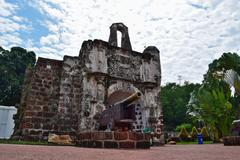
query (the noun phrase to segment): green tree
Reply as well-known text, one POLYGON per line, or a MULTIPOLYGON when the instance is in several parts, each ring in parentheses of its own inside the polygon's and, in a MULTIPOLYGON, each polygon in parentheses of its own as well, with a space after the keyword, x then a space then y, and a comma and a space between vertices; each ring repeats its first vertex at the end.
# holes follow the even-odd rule
MULTIPOLYGON (((223 54, 219 59, 215 59, 212 63, 209 64, 207 73, 204 76, 203 85, 204 83, 205 87, 212 88, 216 88, 218 82, 215 80, 221 80, 223 79, 225 74, 228 71, 226 70, 231 70, 231 69, 237 72, 238 75, 240 75, 240 57, 238 54, 234 53, 223 53, 223 54)), ((224 86, 228 87, 222 80, 222 86, 224 86)))
POLYGON ((197 84, 195 84, 186 82, 182 85, 179 85, 175 83, 167 83, 165 86, 161 87, 161 102, 163 106, 164 124, 165 130, 171 131, 175 131, 176 126, 180 125, 184 123, 189 123, 193 122, 189 119, 190 115, 186 114, 188 101, 189 101, 190 95, 191 92, 196 89, 201 85, 197 84))
POLYGON ((234 108, 230 102, 230 98, 231 94, 230 90, 226 90, 224 91, 219 85, 219 88, 213 89, 209 91, 204 88, 199 89, 199 90, 196 97, 197 100, 192 101, 191 99, 189 103, 189 104, 192 115, 193 115, 200 120, 204 121, 206 125, 210 127, 211 128, 217 128, 220 134, 224 136, 229 135, 232 121, 236 118, 237 110, 237 108, 234 108))
POLYGON ((191 96, 188 107, 189 107, 188 113, 197 119, 204 122, 207 127, 211 129, 215 136, 215 141, 220 136, 225 136, 230 134, 231 126, 232 121, 236 118, 239 107, 239 100, 236 99, 236 96, 231 96, 230 86, 223 80, 226 74, 229 69, 235 69, 239 71, 240 67, 240 58, 237 54, 233 53, 224 53, 220 58, 215 60, 210 64, 209 63, 209 68, 207 72, 204 76, 204 81, 199 90, 192 93, 191 96))
POLYGON ((33 67, 36 61, 36 56, 34 52, 29 52, 26 50, 20 47, 12 47, 10 51, 6 50, 1 47, 0 48, 0 104, 3 105, 16 105, 20 100, 21 91, 21 87, 24 77, 25 71, 27 67, 33 67))

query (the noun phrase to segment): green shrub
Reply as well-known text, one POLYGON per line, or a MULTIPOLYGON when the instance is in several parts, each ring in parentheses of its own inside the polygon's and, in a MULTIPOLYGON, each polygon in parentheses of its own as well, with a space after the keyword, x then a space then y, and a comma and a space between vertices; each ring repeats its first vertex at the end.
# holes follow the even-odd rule
POLYGON ((214 127, 215 128, 211 128, 212 139, 214 143, 216 143, 220 142, 219 135, 219 134, 218 130, 214 127))
POLYGON ((210 140, 211 139, 207 130, 206 127, 204 127, 201 129, 201 133, 204 141, 210 140))
POLYGON ((175 131, 180 132, 184 127, 187 131, 191 131, 192 126, 191 125, 191 124, 184 123, 182 124, 177 126, 175 130, 175 131))
POLYGON ((181 138, 182 141, 190 141, 191 139, 186 129, 187 128, 182 128, 178 136, 180 138, 181 138))
POLYGON ((194 140, 197 138, 198 132, 196 128, 197 127, 193 127, 191 133, 191 138, 194 140))

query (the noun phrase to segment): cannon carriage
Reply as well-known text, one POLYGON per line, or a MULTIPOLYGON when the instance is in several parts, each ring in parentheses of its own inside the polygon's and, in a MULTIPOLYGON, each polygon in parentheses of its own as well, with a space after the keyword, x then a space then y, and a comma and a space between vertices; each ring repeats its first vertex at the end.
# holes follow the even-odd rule
POLYGON ((111 130, 120 129, 118 128, 127 129, 132 129, 132 125, 136 118, 135 113, 135 106, 133 103, 133 102, 138 100, 141 96, 141 94, 140 92, 136 92, 134 93, 125 99, 112 105, 108 106, 108 108, 101 113, 101 114, 94 118, 97 120, 96 127, 96 129, 101 130, 107 130, 105 129, 111 130))

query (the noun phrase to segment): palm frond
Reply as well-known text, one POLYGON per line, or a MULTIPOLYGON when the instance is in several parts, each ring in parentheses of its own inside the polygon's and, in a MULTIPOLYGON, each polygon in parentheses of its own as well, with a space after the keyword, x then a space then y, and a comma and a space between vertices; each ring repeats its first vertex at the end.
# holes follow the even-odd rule
POLYGON ((237 73, 237 72, 231 69, 232 70, 227 70, 224 76, 223 80, 227 83, 232 87, 234 87, 235 91, 239 96, 240 94, 240 77, 237 73))

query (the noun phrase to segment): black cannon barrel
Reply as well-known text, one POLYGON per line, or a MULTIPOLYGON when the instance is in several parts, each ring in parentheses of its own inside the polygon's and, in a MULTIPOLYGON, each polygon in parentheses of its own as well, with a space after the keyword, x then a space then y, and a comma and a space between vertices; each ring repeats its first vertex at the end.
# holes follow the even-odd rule
POLYGON ((133 122, 135 112, 135 108, 134 105, 130 107, 128 107, 131 103, 137 100, 141 97, 141 93, 140 92, 136 92, 134 93, 125 99, 121 101, 114 104, 106 110, 103 111, 100 115, 97 121, 99 121, 96 123, 100 125, 99 126, 100 130, 108 126, 108 128, 112 129, 118 125, 122 125, 127 126, 131 123, 133 122))
POLYGON ((127 105, 128 105, 134 101, 140 98, 141 96, 141 92, 138 91, 134 93, 125 99, 120 102, 120 104, 127 105))

